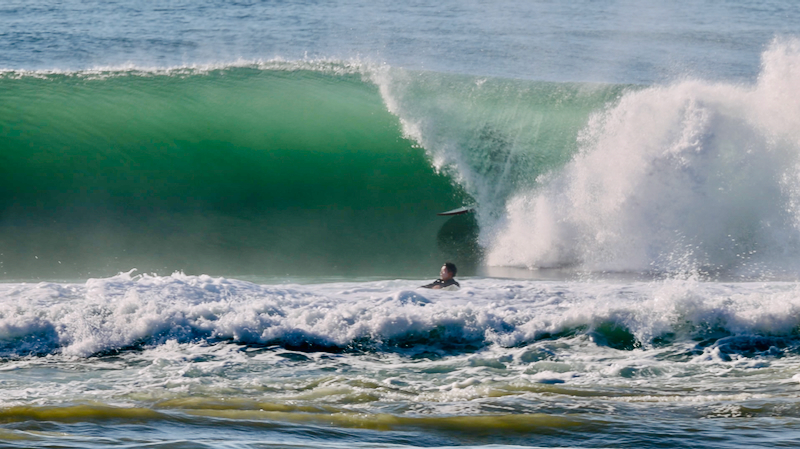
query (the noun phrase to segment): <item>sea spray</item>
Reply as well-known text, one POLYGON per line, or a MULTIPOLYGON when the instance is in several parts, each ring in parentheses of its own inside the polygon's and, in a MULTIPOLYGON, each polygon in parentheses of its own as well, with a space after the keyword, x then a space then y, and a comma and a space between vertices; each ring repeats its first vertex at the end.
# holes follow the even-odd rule
MULTIPOLYGON (((624 90, 624 86, 615 85, 537 82, 403 70, 383 67, 371 71, 370 79, 378 86, 389 111, 399 117, 405 136, 419 144, 429 155, 434 167, 451 175, 473 198, 481 228, 490 229, 503 218, 506 201, 517 192, 532 187, 540 174, 559 169, 568 161, 577 149, 576 138, 592 111, 615 99, 624 90)), ((482 244, 487 244, 486 234, 482 232, 482 244)))
POLYGON ((682 272, 697 271, 768 275, 795 272, 800 251, 800 234, 798 230, 798 139, 800 108, 790 93, 800 86, 799 53, 797 40, 776 40, 763 55, 762 74, 753 86, 687 80, 668 85, 630 90, 619 101, 595 113, 578 137, 579 150, 570 163, 539 178, 539 186, 520 191, 507 203, 508 223, 486 232, 493 236, 486 262, 495 265, 520 265, 530 267, 574 266, 589 270, 682 272))

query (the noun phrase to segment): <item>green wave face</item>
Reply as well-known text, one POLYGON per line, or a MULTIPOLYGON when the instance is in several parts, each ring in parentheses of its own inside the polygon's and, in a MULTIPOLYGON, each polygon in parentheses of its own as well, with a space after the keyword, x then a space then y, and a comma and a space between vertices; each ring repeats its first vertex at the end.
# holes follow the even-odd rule
POLYGON ((387 111, 375 85, 356 75, 249 68, 230 68, 201 73, 142 74, 118 72, 112 76, 64 75, 0 77, 0 275, 4 278, 98 276, 136 268, 142 271, 233 274, 422 275, 433 275, 448 256, 469 266, 475 252, 452 251, 436 237, 446 220, 435 213, 462 205, 468 197, 450 178, 435 171, 423 151, 401 135, 398 119, 387 111))
POLYGON ((70 74, 0 73, 0 265, 0 278, 11 279, 105 276, 132 269, 165 274, 178 270, 191 274, 290 276, 359 276, 430 277, 444 260, 452 260, 468 275, 480 262, 482 248, 504 220, 506 201, 518 193, 536 188, 543 175, 559 170, 578 150, 578 135, 592 113, 615 101, 628 87, 477 78, 462 75, 296 62, 202 70, 86 72, 70 74), (445 219, 435 213, 477 202, 477 213, 445 219))

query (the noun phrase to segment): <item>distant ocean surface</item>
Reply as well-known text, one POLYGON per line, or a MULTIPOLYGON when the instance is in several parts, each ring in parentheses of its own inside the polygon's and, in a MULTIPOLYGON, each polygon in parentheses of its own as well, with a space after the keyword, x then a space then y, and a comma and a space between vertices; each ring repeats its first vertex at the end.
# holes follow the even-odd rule
POLYGON ((339 448, 484 447, 792 447, 800 445, 800 62, 800 5, 788 1, 662 2, 520 2, 34 1, 0 3, 0 447, 339 448), (462 289, 453 293, 421 289, 447 260, 457 263, 462 289), (436 213, 473 205, 469 214, 446 217, 436 213))

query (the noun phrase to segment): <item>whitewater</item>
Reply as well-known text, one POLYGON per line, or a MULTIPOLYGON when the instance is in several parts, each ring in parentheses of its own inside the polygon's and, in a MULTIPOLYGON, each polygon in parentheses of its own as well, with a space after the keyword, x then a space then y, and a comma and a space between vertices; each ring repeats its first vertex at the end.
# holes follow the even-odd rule
POLYGON ((139 2, 67 2, 12 1, 0 6, 0 212, 0 447, 350 448, 689 447, 792 447, 800 444, 800 170, 800 10, 789 1, 626 5, 602 3, 441 2, 400 5, 378 2, 167 2, 157 7, 139 2), (423 289, 445 261, 456 262, 461 289, 454 292, 423 289), (436 213, 472 205, 472 213, 446 218, 436 213))
POLYGON ((293 447, 319 445, 307 436, 367 448, 386 444, 444 446, 474 443, 560 445, 564 442, 613 447, 628 441, 660 447, 710 440, 719 447, 738 446, 743 438, 771 438, 790 443, 800 358, 798 286, 794 282, 728 283, 673 280, 643 282, 468 279, 460 292, 420 291, 417 282, 403 280, 269 285, 203 275, 150 276, 130 273, 83 283, 7 284, 3 286, 2 331, 4 437, 22 446, 62 444, 103 446, 120 440, 176 442, 183 441, 251 446, 256 438, 293 447), (694 429, 690 437, 680 432, 681 426, 694 429))
POLYGON ((776 42, 763 56, 762 69, 755 87, 689 80, 629 93, 616 105, 594 115, 579 137, 579 153, 564 169, 542 181, 544 188, 516 195, 509 203, 508 225, 496 237, 489 259, 494 264, 522 264, 532 267, 583 264, 595 270, 643 271, 648 269, 674 271, 700 267, 710 270, 765 275, 797 272, 798 139, 800 103, 787 93, 798 87, 798 41, 776 42))

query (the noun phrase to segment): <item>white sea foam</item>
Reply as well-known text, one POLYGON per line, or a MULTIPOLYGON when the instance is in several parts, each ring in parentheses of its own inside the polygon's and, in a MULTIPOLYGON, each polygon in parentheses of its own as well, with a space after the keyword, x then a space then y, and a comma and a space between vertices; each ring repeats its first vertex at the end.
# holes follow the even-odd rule
POLYGON ((649 349, 655 339, 668 337, 675 342, 691 342, 692 338, 756 336, 756 340, 722 341, 718 346, 728 353, 740 352, 752 355, 771 338, 792 340, 800 323, 800 296, 797 285, 789 283, 749 284, 723 284, 678 280, 631 284, 470 279, 458 293, 416 289, 419 282, 395 281, 309 285, 262 285, 231 279, 176 274, 164 277, 124 273, 108 279, 92 279, 83 284, 7 284, 0 286, 0 346, 6 356, 59 352, 80 357, 139 346, 156 346, 169 341, 231 341, 243 344, 278 344, 290 347, 351 348, 376 351, 432 347, 458 351, 492 345, 506 349, 553 336, 588 335, 597 345, 623 349, 632 345, 649 349))
POLYGON ((797 273, 800 248, 800 100, 792 93, 800 90, 800 43, 797 39, 775 40, 762 56, 762 70, 756 84, 749 86, 691 80, 630 91, 606 110, 594 114, 579 138, 580 151, 566 167, 539 179, 539 186, 519 193, 507 204, 507 221, 486 232, 491 234, 488 264, 531 267, 578 266, 591 270, 690 271, 700 268, 753 275, 797 273))
POLYGON ((718 417, 728 400, 755 404, 768 412, 784 403, 776 383, 792 385, 800 355, 797 331, 800 321, 800 287, 792 283, 712 283, 676 279, 637 283, 511 280, 487 278, 463 278, 461 291, 446 292, 418 289, 422 281, 401 280, 300 285, 261 285, 234 279, 184 275, 158 276, 127 274, 80 283, 0 284, 0 355, 4 359, 0 403, 4 406, 95 404, 174 411, 202 409, 411 414, 568 413, 577 406, 601 410, 659 401, 718 417))

